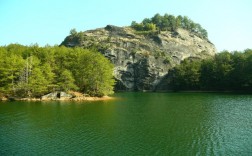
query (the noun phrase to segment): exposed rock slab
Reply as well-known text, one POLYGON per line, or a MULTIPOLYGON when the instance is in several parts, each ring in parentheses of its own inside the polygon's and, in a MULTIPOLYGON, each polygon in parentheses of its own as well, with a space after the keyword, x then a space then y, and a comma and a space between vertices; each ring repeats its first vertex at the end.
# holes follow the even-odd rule
POLYGON ((169 70, 186 58, 190 57, 195 58, 200 58, 200 59, 213 56, 216 52, 216 48, 209 40, 200 38, 200 37, 183 29, 179 29, 175 32, 165 31, 158 33, 151 33, 143 35, 135 32, 134 30, 129 27, 118 27, 109 25, 104 28, 82 32, 75 36, 71 35, 66 37, 66 39, 61 44, 69 47, 80 46, 78 47, 89 48, 93 46, 97 47, 99 51, 115 65, 114 74, 115 77, 118 81, 116 85, 116 90, 155 90, 157 86, 160 86, 163 78, 168 76, 169 70))

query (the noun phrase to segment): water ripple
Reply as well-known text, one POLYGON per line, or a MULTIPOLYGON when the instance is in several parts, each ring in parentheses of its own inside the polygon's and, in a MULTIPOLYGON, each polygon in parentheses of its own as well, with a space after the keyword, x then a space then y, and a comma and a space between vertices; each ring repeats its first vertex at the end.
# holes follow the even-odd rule
POLYGON ((0 155, 252 155, 252 113, 251 96, 238 95, 200 94, 153 94, 129 94, 125 93, 117 95, 128 98, 124 100, 113 101, 105 103, 99 102, 92 104, 73 103, 69 104, 49 103, 45 104, 39 103, 0 103, 0 155))

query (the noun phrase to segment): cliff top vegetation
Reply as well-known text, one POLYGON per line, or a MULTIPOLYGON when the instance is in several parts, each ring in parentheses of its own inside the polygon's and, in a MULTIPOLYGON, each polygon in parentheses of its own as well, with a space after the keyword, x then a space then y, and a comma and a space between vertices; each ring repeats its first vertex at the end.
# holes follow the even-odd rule
POLYGON ((175 31, 179 28, 182 28, 194 33, 198 36, 202 38, 207 39, 208 38, 208 34, 206 30, 199 24, 192 21, 189 17, 180 15, 176 16, 168 14, 164 14, 163 16, 159 14, 155 14, 152 18, 144 18, 142 22, 138 23, 135 21, 132 22, 131 25, 132 28, 139 32, 146 33, 153 32, 158 31, 156 32, 163 31, 175 31))

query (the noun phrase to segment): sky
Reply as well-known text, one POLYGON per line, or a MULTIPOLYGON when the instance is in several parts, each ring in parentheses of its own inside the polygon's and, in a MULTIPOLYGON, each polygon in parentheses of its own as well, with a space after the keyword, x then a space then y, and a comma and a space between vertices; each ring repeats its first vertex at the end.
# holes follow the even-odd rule
POLYGON ((109 24, 119 26, 128 26, 133 21, 141 22, 145 18, 151 18, 157 13, 163 15, 166 13, 170 14, 187 16, 195 22, 199 24, 208 31, 208 36, 210 41, 215 44, 217 51, 227 50, 231 51, 238 50, 240 51, 248 48, 252 48, 252 8, 252 0, 0 0, 0 46, 4 46, 13 43, 17 43, 25 45, 37 44, 41 46, 50 45, 59 45, 74 27, 78 31, 82 31, 104 27, 109 24))

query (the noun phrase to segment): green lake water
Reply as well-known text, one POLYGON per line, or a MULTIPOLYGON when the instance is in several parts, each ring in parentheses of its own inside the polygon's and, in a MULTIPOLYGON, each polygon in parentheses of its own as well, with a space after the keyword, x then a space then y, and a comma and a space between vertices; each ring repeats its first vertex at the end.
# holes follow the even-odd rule
POLYGON ((225 94, 215 93, 118 93, 114 95, 118 100, 90 102, 0 102, 0 156, 11 155, 130 155, 183 155, 240 155, 238 156, 252 155, 252 95, 225 94))

